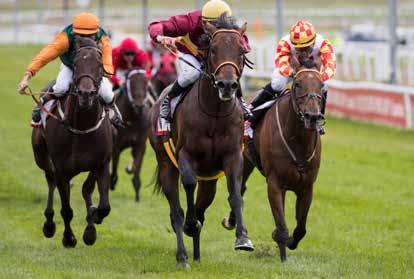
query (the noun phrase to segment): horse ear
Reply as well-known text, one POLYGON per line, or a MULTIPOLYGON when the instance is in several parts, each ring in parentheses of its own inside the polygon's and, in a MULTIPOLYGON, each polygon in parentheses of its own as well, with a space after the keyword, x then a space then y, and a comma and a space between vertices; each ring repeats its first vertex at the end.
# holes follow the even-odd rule
POLYGON ((75 36, 75 48, 78 49, 80 48, 82 39, 80 36, 75 36))
POLYGON ((238 29, 240 30, 238 30, 241 35, 243 36, 245 33, 247 29, 247 22, 246 22, 238 29))
POLYGON ((218 28, 214 26, 214 25, 207 21, 203 21, 203 27, 206 33, 210 35, 214 34, 218 29, 218 28))
POLYGON ((320 58, 318 56, 314 61, 316 69, 319 70, 320 70, 322 66, 322 62, 320 58))
POLYGON ((291 65, 292 67, 295 71, 296 72, 298 71, 301 66, 301 65, 298 59, 294 56, 292 56, 291 61, 291 65))

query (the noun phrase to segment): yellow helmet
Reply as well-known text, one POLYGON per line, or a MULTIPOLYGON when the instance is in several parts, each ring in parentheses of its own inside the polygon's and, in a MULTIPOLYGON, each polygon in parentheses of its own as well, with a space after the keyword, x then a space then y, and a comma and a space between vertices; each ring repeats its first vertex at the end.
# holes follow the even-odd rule
POLYGON ((232 15, 232 13, 231 9, 227 3, 221 0, 210 0, 203 6, 202 11, 202 19, 206 21, 214 21, 218 19, 223 13, 227 13, 228 17, 232 15))
POLYGON ((298 21, 291 27, 290 32, 290 40, 294 47, 297 48, 303 48, 311 45, 315 42, 316 36, 316 32, 312 24, 306 21, 299 20, 301 21, 298 21))
POLYGON ((90 13, 82 12, 74 18, 73 23, 73 30, 75 34, 89 35, 97 33, 99 30, 100 22, 99 20, 94 14, 90 13))

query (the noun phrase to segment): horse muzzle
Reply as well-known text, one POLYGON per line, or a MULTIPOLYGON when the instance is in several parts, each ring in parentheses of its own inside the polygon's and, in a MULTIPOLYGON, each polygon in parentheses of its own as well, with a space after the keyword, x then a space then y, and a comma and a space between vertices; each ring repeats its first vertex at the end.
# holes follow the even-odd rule
POLYGON ((215 83, 215 84, 219 92, 219 96, 220 100, 225 101, 229 101, 233 99, 236 95, 237 91, 239 88, 239 82, 236 80, 220 80, 215 83))
POLYGON ((303 118, 304 124, 306 129, 315 129, 320 126, 323 125, 325 118, 323 114, 319 112, 317 113, 310 113, 306 112, 303 114, 303 118))

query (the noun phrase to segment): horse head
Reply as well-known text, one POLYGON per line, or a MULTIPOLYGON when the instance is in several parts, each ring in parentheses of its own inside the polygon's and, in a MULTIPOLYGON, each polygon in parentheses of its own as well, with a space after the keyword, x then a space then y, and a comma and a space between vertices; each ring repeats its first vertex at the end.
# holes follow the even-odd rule
POLYGON ((320 126, 322 121, 324 121, 324 117, 321 111, 323 99, 324 97, 322 93, 323 83, 322 77, 320 71, 321 64, 319 60, 315 61, 304 61, 301 65, 296 58, 292 58, 292 65, 296 73, 292 85, 292 101, 294 110, 307 129, 315 129, 320 126))
POLYGON ((86 107, 90 108, 97 100, 99 96, 98 94, 104 71, 102 61, 102 53, 94 40, 86 37, 76 37, 75 42, 75 54, 73 66, 73 75, 75 91, 74 95, 78 97, 79 107, 86 107))
POLYGON ((146 95, 147 93, 148 81, 146 77, 146 73, 144 69, 134 68, 127 72, 126 77, 126 91, 128 99, 135 113, 139 115, 142 113, 143 108, 145 104, 146 95))
POLYGON ((208 49, 207 66, 207 70, 211 75, 215 86, 218 90, 220 101, 229 101, 235 98, 236 94, 239 89, 240 85, 239 81, 243 70, 246 52, 243 41, 243 36, 246 30, 246 23, 241 27, 238 26, 234 18, 223 14, 214 25, 208 22, 204 23, 204 28, 210 39, 210 44, 208 49))

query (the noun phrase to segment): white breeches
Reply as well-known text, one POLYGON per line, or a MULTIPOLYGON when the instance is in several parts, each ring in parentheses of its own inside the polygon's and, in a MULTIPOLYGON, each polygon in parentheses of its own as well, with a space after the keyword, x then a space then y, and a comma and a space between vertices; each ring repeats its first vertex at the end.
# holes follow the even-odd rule
POLYGON ((276 91, 280 92, 284 90, 286 85, 292 80, 291 78, 284 76, 281 74, 278 68, 276 68, 273 72, 271 78, 271 86, 274 91, 276 91))
MULTIPOLYGON (((59 73, 56 79, 56 83, 53 87, 53 91, 56 96, 60 97, 66 94, 69 89, 70 85, 72 82, 73 74, 72 70, 65 65, 61 64, 59 73)), ((108 78, 103 77, 100 86, 99 93, 104 102, 108 104, 113 101, 114 95, 112 89, 112 85, 108 78)))
MULTIPOLYGON (((178 60, 179 73, 177 79, 179 85, 184 88, 195 82, 200 76, 200 72, 184 62, 180 60, 178 60)), ((189 54, 183 54, 181 57, 192 64, 193 65, 198 69, 200 69, 201 65, 199 61, 193 56, 189 54)))

